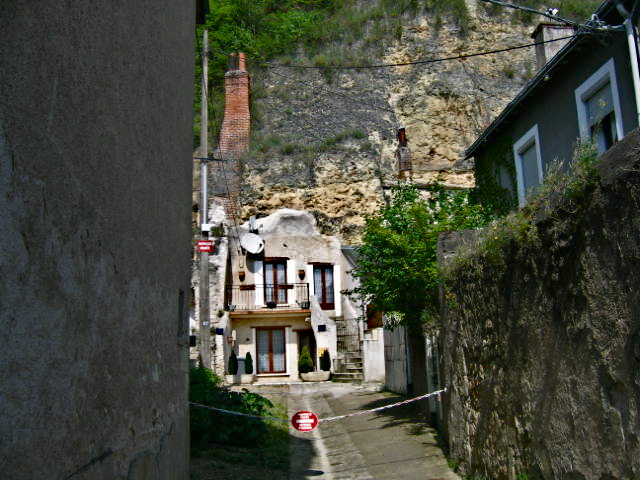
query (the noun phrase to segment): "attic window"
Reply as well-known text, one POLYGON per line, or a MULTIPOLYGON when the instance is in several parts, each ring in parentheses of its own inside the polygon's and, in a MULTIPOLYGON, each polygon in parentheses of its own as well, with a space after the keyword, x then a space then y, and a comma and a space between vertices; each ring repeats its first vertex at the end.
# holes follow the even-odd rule
POLYGON ((613 58, 608 61, 575 90, 580 136, 583 140, 590 139, 597 143, 599 154, 605 153, 617 140, 623 137, 622 117, 615 73, 615 66, 613 58))
POLYGON ((518 197, 520 206, 524 205, 527 196, 534 192, 542 182, 543 178, 543 170, 540 149, 540 143, 538 125, 535 125, 516 142, 513 147, 514 153, 517 178, 517 183, 518 197))

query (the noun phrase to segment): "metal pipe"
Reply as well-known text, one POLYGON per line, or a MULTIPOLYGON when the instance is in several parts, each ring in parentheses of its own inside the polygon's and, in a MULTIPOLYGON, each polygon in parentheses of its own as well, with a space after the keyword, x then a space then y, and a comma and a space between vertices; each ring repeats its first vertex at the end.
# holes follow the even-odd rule
MULTIPOLYGON (((630 61, 632 72, 632 78, 636 107, 636 113, 637 127, 640 126, 640 70, 638 62, 638 45, 634 27, 632 21, 632 15, 624 6, 621 0, 616 0, 615 6, 619 13, 625 20, 623 23, 627 36, 630 61)), ((633 10, 634 14, 639 2, 636 0, 633 10)))
POLYGON ((637 126, 640 126, 640 70, 638 62, 638 46, 631 17, 628 17, 624 22, 628 42, 633 84, 636 107, 636 114, 637 126))

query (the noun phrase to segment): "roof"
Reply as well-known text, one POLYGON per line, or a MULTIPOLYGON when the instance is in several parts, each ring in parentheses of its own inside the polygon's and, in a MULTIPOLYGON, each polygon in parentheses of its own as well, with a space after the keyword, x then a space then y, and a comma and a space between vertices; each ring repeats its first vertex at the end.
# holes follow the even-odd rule
MULTIPOLYGON (((577 51, 578 46, 592 39, 598 33, 588 32, 579 32, 550 60, 538 72, 524 87, 518 94, 503 110, 465 152, 464 159, 468 159, 473 156, 478 149, 488 138, 493 132, 497 130, 508 116, 528 97, 542 84, 546 81, 553 72, 558 69, 566 59, 577 51)), ((602 19, 606 19, 614 8, 613 0, 606 0, 597 10, 594 15, 602 19)))

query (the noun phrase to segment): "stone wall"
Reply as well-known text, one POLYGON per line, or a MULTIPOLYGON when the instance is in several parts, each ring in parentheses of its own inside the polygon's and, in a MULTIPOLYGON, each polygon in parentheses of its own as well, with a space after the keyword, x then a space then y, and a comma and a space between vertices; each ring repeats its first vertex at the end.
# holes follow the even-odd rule
POLYGON ((451 457, 460 463, 461 471, 466 475, 485 474, 492 478, 513 479, 525 473, 529 479, 635 479, 640 477, 640 297, 638 286, 640 279, 640 174, 640 133, 636 130, 603 156, 596 185, 588 188, 578 202, 568 203, 556 198, 533 213, 536 235, 527 242, 510 242, 503 251, 468 256, 453 272, 446 290, 442 342, 444 349, 444 381, 451 389, 445 404, 446 428, 451 457))
POLYGON ((195 2, 106 2, 0 1, 0 279, 0 477, 14 480, 147 479, 181 480, 189 477, 189 433, 187 395, 187 313, 189 302, 191 160, 195 2))

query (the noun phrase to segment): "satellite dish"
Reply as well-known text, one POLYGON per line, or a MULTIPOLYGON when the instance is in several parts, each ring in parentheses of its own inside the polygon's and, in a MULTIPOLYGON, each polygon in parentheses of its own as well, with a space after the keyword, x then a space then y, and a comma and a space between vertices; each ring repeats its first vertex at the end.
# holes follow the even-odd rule
POLYGON ((259 236, 255 234, 251 233, 247 233, 241 236, 240 241, 241 246, 248 252, 252 254, 257 254, 263 251, 264 247, 264 240, 259 236))

